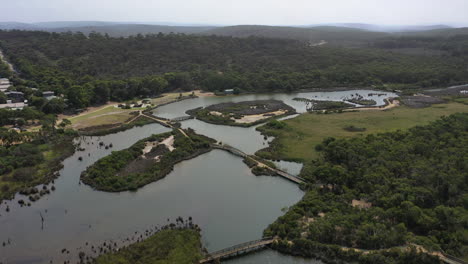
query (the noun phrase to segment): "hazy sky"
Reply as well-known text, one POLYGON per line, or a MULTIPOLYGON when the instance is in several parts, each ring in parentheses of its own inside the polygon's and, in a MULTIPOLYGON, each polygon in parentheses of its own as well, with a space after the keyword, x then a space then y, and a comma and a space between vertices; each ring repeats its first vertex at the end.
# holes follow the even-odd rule
POLYGON ((165 22, 209 24, 245 24, 296 25, 326 23, 349 23, 398 24, 437 24, 441 23, 468 26, 468 0, 0 0, 0 21, 34 22, 51 21, 67 21, 90 20, 108 21, 165 22))

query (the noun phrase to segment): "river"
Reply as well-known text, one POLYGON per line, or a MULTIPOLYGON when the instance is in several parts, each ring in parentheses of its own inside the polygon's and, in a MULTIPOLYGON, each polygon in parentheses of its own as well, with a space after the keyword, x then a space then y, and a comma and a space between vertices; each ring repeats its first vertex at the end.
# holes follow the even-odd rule
MULTIPOLYGON (((0 263, 54 263, 77 259, 79 251, 89 252, 90 247, 110 240, 119 241, 156 225, 161 226, 180 216, 186 218, 190 217, 202 228, 202 242, 210 252, 241 243, 260 238, 264 229, 283 213, 282 209, 292 205, 301 199, 303 192, 294 184, 279 177, 254 176, 240 158, 219 150, 215 150, 191 160, 177 164, 172 172, 162 180, 149 184, 135 192, 108 193, 93 190, 79 181, 80 174, 87 167, 114 150, 127 148, 139 140, 153 134, 166 132, 170 130, 157 124, 151 124, 143 127, 137 127, 118 133, 100 137, 84 137, 79 140, 84 151, 77 152, 63 162, 64 166, 55 182, 56 190, 28 207, 20 207, 17 200, 27 198, 19 194, 12 200, 0 205, 0 243, 10 241, 5 247, 0 247, 0 263), (99 142, 112 143, 113 149, 99 148, 99 142), (11 211, 6 214, 5 209, 8 204, 11 211), (44 226, 41 225, 41 213, 44 218, 44 226), (64 248, 71 253, 61 253, 64 248), (83 157, 83 161, 78 161, 78 157, 83 157)), ((186 110, 215 103, 230 101, 235 102, 248 100, 271 99, 283 100, 301 112, 305 111, 305 104, 291 100, 295 97, 307 97, 313 99, 338 100, 353 93, 359 93, 366 97, 370 90, 355 91, 288 94, 272 94, 219 97, 204 97, 182 101, 157 108, 154 115, 170 118, 184 115, 186 110)), ((182 126, 194 128, 197 132, 227 143, 249 153, 265 147, 271 139, 265 140, 255 129, 212 125, 196 120, 183 121, 182 126)), ((238 259, 233 263, 320 263, 313 260, 297 259, 268 250, 238 259)), ((301 164, 278 162, 280 167, 296 175, 301 170, 301 164)), ((373 98, 381 104, 386 96, 373 98)))

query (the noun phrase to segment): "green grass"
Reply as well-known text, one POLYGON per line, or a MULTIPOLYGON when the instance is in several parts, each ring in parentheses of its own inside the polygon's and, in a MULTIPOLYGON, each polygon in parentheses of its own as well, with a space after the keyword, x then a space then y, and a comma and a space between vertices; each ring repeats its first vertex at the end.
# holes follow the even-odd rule
POLYGON ((68 119, 71 121, 74 128, 83 128, 97 126, 112 124, 122 123, 126 121, 131 118, 130 112, 138 111, 138 109, 123 109, 117 108, 113 106, 109 106, 86 114, 70 118, 68 119))
POLYGON ((468 106, 460 103, 437 104, 427 108, 414 109, 403 106, 383 111, 373 111, 347 112, 339 114, 321 114, 309 113, 303 114, 295 118, 283 121, 287 126, 281 129, 277 129, 266 126, 263 126, 257 129, 270 135, 276 136, 271 148, 271 152, 260 151, 256 154, 265 158, 306 161, 316 158, 317 154, 314 147, 328 137, 343 138, 393 131, 400 129, 407 129, 414 126, 427 124, 431 121, 435 120, 442 116, 446 116, 458 112, 468 112, 468 106), (362 132, 348 132, 344 128, 348 126, 353 126, 367 129, 362 132))
POLYGON ((141 242, 133 244, 126 248, 120 250, 119 252, 102 255, 96 259, 94 263, 99 264, 171 264, 175 263, 180 264, 188 264, 197 263, 203 256, 201 250, 200 234, 196 231, 191 229, 185 229, 183 230, 164 230, 141 242))

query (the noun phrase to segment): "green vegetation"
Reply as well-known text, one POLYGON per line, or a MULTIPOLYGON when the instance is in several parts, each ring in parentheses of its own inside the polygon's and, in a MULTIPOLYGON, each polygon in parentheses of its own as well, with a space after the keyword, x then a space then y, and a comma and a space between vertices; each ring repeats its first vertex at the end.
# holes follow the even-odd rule
POLYGON ((468 108, 465 104, 451 103, 435 105, 422 109, 414 109, 403 106, 381 111, 375 110, 351 112, 346 112, 338 114, 318 114, 310 113, 304 114, 292 119, 281 121, 281 128, 271 122, 256 129, 265 134, 276 137, 270 147, 255 154, 267 159, 279 159, 288 160, 307 161, 318 156, 314 146, 320 143, 327 137, 344 138, 391 131, 395 131, 401 129, 407 129, 416 125, 424 125, 442 116, 460 112, 468 112, 468 108), (343 127, 353 126, 361 128, 366 128, 366 131, 358 132, 350 132, 343 129, 343 127))
MULTIPOLYGON (((61 169, 63 160, 74 153, 75 149, 73 142, 76 133, 72 130, 60 128, 55 130, 55 118, 44 119, 42 129, 38 132, 27 132, 19 133, 15 131, 4 128, 0 128, 0 168, 0 202, 4 199, 11 199, 16 192, 21 191, 28 193, 25 189, 41 184, 46 184, 52 181, 57 176, 55 172, 61 169), (47 124, 45 121, 51 121, 47 124)), ((39 198, 35 197, 32 201, 39 198)))
POLYGON ((198 119, 209 123, 225 125, 249 127, 264 122, 271 119, 296 113, 295 109, 277 100, 258 100, 256 101, 250 101, 234 103, 222 103, 213 105, 203 108, 198 108, 187 111, 187 114, 194 116, 198 119))
POLYGON ((197 263, 203 256, 201 249, 200 234, 196 230, 190 229, 169 229, 167 230, 163 230, 148 238, 140 242, 131 245, 122 249, 115 253, 110 253, 99 256, 94 262, 96 264, 171 264, 175 263, 182 264, 190 264, 197 263))
POLYGON ((146 117, 142 116, 140 116, 140 117, 128 123, 118 124, 114 124, 97 126, 84 128, 79 131, 80 135, 95 136, 101 136, 116 133, 118 132, 127 130, 134 127, 139 127, 144 126, 148 124, 154 123, 155 121, 146 117))
POLYGON ((356 98, 351 98, 353 99, 346 100, 346 101, 357 104, 367 106, 372 106, 377 104, 375 100, 370 99, 356 98))
POLYGON ((112 152, 112 154, 101 159, 84 171, 81 176, 81 180, 85 183, 99 190, 105 191, 116 192, 130 190, 135 190, 147 184, 163 178, 172 170, 174 165, 180 161, 192 158, 211 150, 211 144, 215 140, 196 134, 192 129, 184 130, 188 137, 186 137, 179 129, 175 129, 171 132, 156 135, 140 140, 129 148, 119 151, 112 152), (172 152, 163 144, 151 147, 150 151, 143 156, 143 149, 147 146, 147 142, 158 142, 171 136, 174 136, 174 142, 173 147, 175 148, 172 152))
POLYGON ((451 53, 446 56, 405 55, 380 48, 345 48, 330 46, 313 47, 302 41, 253 37, 247 38, 164 34, 118 38, 92 33, 87 36, 80 33, 55 33, 24 31, 0 31, 0 47, 8 58, 19 71, 23 80, 14 78, 15 89, 37 96, 28 86, 63 94, 68 101, 70 108, 81 108, 95 104, 101 104, 111 100, 122 101, 140 97, 156 96, 162 93, 179 89, 188 91, 198 87, 212 91, 229 89, 258 92, 289 91, 300 89, 336 87, 376 87, 390 89, 394 87, 401 89, 448 86, 468 81, 464 57, 455 52, 464 40, 452 39, 454 46, 447 46, 451 53))
POLYGON ((417 256, 416 251, 404 251, 391 257, 392 251, 374 251, 413 244, 419 245, 430 251, 443 251, 449 254, 461 257, 468 256, 468 244, 467 235, 468 225, 467 194, 468 162, 468 113, 459 113, 440 119, 425 126, 417 126, 406 131, 400 131, 343 139, 327 138, 316 148, 320 154, 313 162, 313 166, 300 174, 311 183, 307 188, 307 192, 303 199, 264 231, 266 236, 278 235, 283 241, 277 248, 286 252, 308 256, 316 254, 320 257, 335 258, 342 258, 363 263, 415 263, 416 259, 422 263, 438 263, 436 258, 417 256), (374 250, 373 261, 358 253, 364 250, 374 250), (356 252, 337 250, 337 246, 356 248, 356 252), (324 184, 318 188, 315 183, 324 184), (292 240, 292 244, 285 243, 292 240), (361 257, 367 261, 361 261, 361 257))

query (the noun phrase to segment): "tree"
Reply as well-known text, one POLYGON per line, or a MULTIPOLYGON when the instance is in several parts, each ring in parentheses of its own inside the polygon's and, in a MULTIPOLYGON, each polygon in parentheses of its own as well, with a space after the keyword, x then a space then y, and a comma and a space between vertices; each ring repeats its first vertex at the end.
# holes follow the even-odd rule
POLYGON ((64 128, 72 124, 70 120, 66 119, 63 119, 61 123, 60 122, 59 127, 64 128))
POLYGON ((0 92, 0 104, 2 104, 6 103, 7 99, 7 96, 2 92, 0 92))
POLYGON ((91 92, 89 88, 91 87, 87 86, 82 86, 74 85, 76 86, 72 86, 68 92, 67 97, 69 101, 70 106, 77 108, 82 108, 88 106, 90 102, 91 96, 91 92))
POLYGON ((47 114, 59 114, 63 112, 65 105, 64 100, 61 98, 54 98, 45 104, 42 110, 47 114))

